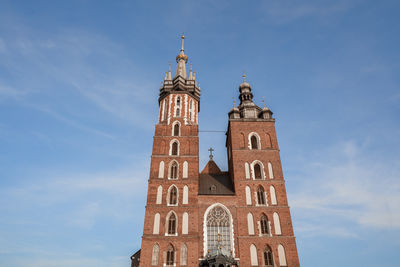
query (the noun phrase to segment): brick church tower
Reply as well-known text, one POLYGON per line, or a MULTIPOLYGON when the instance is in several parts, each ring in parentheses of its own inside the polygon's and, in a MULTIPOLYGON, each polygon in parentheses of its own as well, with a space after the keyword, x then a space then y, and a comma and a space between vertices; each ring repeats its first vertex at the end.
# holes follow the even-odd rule
POLYGON ((272 113, 267 107, 260 108, 252 100, 253 96, 251 87, 244 79, 239 88, 240 105, 234 108, 228 113, 229 117, 226 142, 228 161, 228 171, 222 171, 213 160, 212 153, 209 161, 201 172, 199 172, 199 156, 198 113, 200 109, 200 88, 191 67, 187 76, 186 65, 188 58, 184 52, 184 36, 182 36, 182 47, 176 59, 177 67, 173 78, 170 68, 160 89, 158 122, 155 127, 150 173, 141 250, 132 256, 132 266, 148 267, 155 266, 223 267, 250 266, 276 267, 280 266, 299 267, 299 262, 282 171, 278 145, 272 113))

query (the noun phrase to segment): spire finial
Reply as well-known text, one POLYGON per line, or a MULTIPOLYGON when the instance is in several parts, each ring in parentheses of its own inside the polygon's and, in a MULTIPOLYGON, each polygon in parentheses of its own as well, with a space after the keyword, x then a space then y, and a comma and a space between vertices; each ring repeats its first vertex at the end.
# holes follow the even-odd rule
POLYGON ((263 95, 262 98, 263 100, 262 101, 264 109, 266 107, 265 102, 265 97, 263 95))
POLYGON ((243 71, 243 76, 242 74, 243 82, 246 82, 246 78, 245 71, 243 71))
POLYGON ((233 97, 232 96, 233 102, 233 108, 237 107, 236 106, 235 102, 235 98, 233 97))
POLYGON ((183 32, 181 36, 181 40, 182 46, 181 47, 181 51, 184 51, 184 42, 185 36, 183 32))
POLYGON ((213 160, 213 154, 211 153, 215 150, 211 147, 207 150, 210 152, 209 159, 212 160, 213 160))

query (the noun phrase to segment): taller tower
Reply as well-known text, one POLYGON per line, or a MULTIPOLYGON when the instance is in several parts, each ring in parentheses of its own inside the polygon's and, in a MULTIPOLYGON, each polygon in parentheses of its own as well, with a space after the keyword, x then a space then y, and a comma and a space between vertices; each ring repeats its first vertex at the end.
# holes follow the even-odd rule
POLYGON ((197 202, 199 158, 198 147, 198 113, 200 109, 200 88, 191 67, 187 76, 186 66, 188 59, 184 52, 184 36, 181 37, 182 44, 180 52, 176 57, 177 67, 173 79, 171 72, 171 65, 165 76, 163 85, 160 89, 159 106, 159 118, 155 128, 152 153, 145 218, 142 242, 140 266, 146 267, 151 266, 196 266, 198 262, 198 228, 196 224, 198 211, 197 202))
POLYGON ((282 266, 299 267, 299 261, 287 199, 275 129, 275 121, 272 117, 272 112, 266 107, 260 108, 253 101, 252 87, 244 79, 239 88, 240 105, 234 108, 228 113, 229 117, 226 142, 228 162, 228 171, 221 171, 211 155, 209 161, 199 173, 198 114, 200 107, 200 90, 191 67, 187 76, 186 66, 188 59, 184 52, 184 36, 182 36, 182 47, 176 59, 178 64, 173 79, 170 66, 160 90, 159 105, 159 118, 155 128, 144 226, 140 257, 138 253, 131 257, 136 260, 140 259, 140 267, 161 266, 173 267, 178 266, 224 267, 251 266, 274 267, 282 266))

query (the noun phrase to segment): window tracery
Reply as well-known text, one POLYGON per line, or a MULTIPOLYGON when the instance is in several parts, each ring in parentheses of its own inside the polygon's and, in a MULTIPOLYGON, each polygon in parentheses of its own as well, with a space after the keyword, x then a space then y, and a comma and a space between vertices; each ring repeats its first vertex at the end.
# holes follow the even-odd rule
POLYGON ((207 215, 206 221, 207 233, 207 251, 211 251, 217 248, 218 244, 222 245, 223 248, 229 252, 232 248, 231 227, 231 219, 230 215, 227 210, 220 206, 216 206, 210 210, 207 215))

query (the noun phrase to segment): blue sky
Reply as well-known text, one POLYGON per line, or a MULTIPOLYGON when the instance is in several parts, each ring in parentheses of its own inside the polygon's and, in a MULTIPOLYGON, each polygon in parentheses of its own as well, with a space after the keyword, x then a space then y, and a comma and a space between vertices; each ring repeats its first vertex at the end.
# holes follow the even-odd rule
MULTIPOLYGON (((237 97, 243 70, 253 88, 255 102, 260 105, 263 95, 274 115, 301 266, 398 266, 398 251, 400 247, 400 55, 399 51, 400 27, 398 1, 128 1, 4 1, 0 2, 0 185, 0 266, 17 267, 129 266, 129 256, 140 247, 153 132, 157 117, 157 94, 169 62, 173 63, 179 49, 179 33, 186 32, 185 48, 202 86, 200 130, 226 130, 227 114, 232 105, 232 97, 237 97)), ((207 147, 215 147, 215 159, 222 169, 227 167, 223 133, 200 133, 200 157, 202 169, 208 158, 207 147)))

